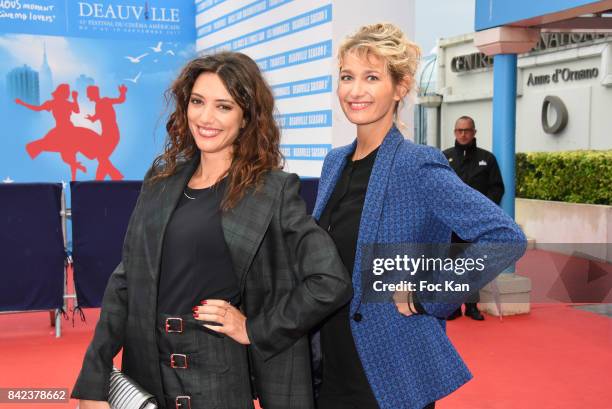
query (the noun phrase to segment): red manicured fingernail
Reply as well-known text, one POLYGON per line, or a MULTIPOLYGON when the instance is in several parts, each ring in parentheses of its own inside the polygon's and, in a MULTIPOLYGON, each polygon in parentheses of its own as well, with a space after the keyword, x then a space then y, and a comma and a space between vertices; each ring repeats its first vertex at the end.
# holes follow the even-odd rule
POLYGON ((194 312, 193 315, 194 318, 197 318, 199 314, 198 314, 194 312))
POLYGON ((193 307, 192 310, 194 312, 196 312, 198 309, 198 307, 193 307))
POLYGON ((203 305, 207 304, 207 300, 202 300, 201 303, 203 305))

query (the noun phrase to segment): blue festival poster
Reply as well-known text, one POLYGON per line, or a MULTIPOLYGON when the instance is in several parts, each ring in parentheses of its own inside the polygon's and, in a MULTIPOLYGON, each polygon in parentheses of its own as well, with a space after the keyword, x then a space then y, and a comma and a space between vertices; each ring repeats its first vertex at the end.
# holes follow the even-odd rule
POLYGON ((46 1, 0 0, 0 180, 7 182, 67 182, 71 180, 110 180, 141 179, 155 156, 160 153, 164 142, 166 117, 169 113, 164 98, 164 93, 184 63, 195 55, 194 4, 192 0, 158 1, 96 1, 50 0, 46 1))

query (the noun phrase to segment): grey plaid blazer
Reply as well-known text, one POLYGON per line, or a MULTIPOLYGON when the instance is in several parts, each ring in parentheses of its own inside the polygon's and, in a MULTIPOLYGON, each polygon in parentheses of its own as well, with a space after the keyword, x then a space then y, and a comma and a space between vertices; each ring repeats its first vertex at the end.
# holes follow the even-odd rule
MULTIPOLYGON (((313 408, 313 401, 308 336, 308 331, 332 312, 350 300, 352 293, 350 279, 329 236, 306 213, 305 204, 298 194, 299 180, 297 176, 280 171, 268 172, 262 186, 256 191, 249 191, 236 207, 222 215, 222 226, 242 292, 242 308, 247 318, 247 330, 251 343, 252 376, 261 405, 266 409, 313 408)), ((122 261, 111 275, 105 291, 100 318, 92 341, 87 350, 82 368, 71 396, 78 399, 107 400, 112 358, 123 348, 122 370, 157 398, 163 396, 155 332, 157 293, 162 244, 166 225, 199 161, 197 156, 181 165, 172 177, 150 184, 144 184, 128 226, 124 243, 122 261)), ((152 175, 150 170, 145 179, 152 175)))

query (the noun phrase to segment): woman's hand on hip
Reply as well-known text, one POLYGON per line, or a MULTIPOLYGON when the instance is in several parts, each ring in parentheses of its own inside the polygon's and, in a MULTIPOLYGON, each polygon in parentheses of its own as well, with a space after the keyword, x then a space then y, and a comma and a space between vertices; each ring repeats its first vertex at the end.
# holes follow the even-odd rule
POLYGON ((409 291, 396 291, 393 296, 393 300, 395 304, 397 309, 402 315, 409 316, 414 315, 414 311, 416 311, 411 295, 409 291))
POLYGON ((251 344, 246 330, 246 318, 243 313, 225 300, 211 299, 202 301, 202 305, 198 306, 193 309, 195 319, 201 321, 219 324, 219 325, 204 324, 205 327, 216 332, 224 334, 230 337, 239 343, 245 345, 251 344))

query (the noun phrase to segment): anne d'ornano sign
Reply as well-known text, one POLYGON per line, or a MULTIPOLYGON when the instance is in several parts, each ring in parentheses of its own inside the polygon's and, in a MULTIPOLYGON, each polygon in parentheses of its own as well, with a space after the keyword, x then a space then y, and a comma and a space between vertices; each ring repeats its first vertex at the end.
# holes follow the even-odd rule
POLYGON ((554 83, 576 81, 597 78, 600 70, 597 68, 574 70, 567 68, 558 68, 552 74, 536 75, 530 73, 527 83, 528 86, 544 85, 554 83))

